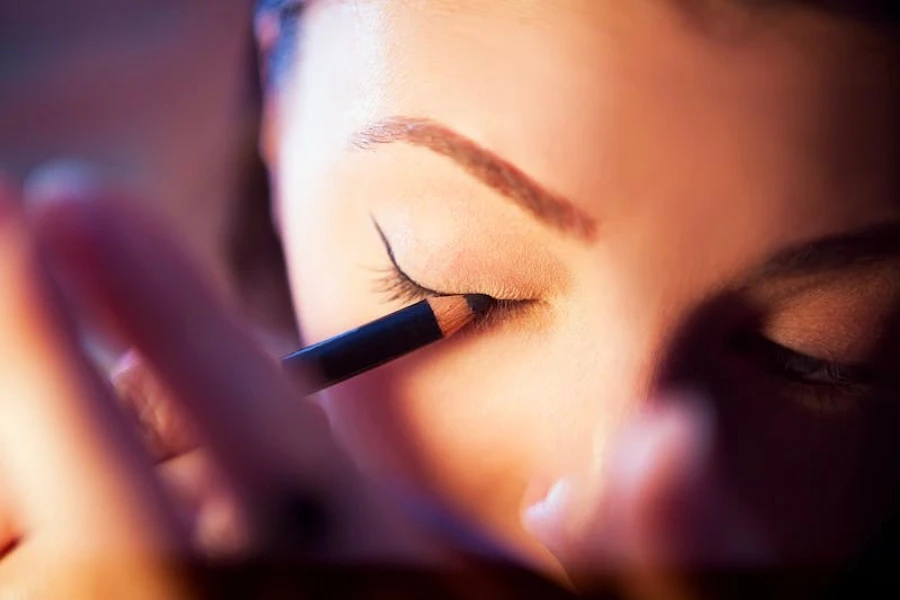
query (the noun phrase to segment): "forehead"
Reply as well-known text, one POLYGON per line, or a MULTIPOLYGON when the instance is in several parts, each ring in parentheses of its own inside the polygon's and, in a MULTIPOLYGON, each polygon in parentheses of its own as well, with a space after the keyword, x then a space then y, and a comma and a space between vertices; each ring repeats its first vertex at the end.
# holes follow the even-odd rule
MULTIPOLYGON (((884 155, 881 138, 896 125, 897 47, 890 35, 828 12, 806 9, 804 3, 668 0, 524 2, 517 0, 434 0, 430 2, 385 2, 368 11, 381 35, 372 38, 380 60, 371 65, 393 73, 383 87, 394 87, 410 109, 505 115, 511 123, 494 123, 491 129, 507 127, 554 144, 563 142, 560 133, 582 146, 591 138, 602 139, 611 125, 609 111, 629 105, 632 117, 675 119, 698 125, 738 127, 805 144, 804 154, 816 147, 884 155)), ((386 102, 394 95, 388 88, 386 102)))
POLYGON ((411 204, 421 195, 451 204, 455 194, 468 202, 476 219, 485 193, 454 167, 423 150, 390 148, 366 157, 346 155, 347 141, 366 124, 401 115, 438 120, 510 162, 537 181, 597 217, 603 239, 596 252, 612 248, 644 261, 649 243, 661 249, 659 261, 673 261, 666 273, 681 274, 685 255, 717 261, 718 267, 692 269, 715 277, 797 242, 868 225, 898 216, 896 54, 891 41, 876 30, 822 12, 798 9, 750 13, 723 2, 721 11, 697 16, 679 2, 660 0, 559 0, 555 2, 512 0, 374 0, 356 2, 322 0, 311 3, 289 113, 284 160, 291 165, 290 190, 310 190, 317 184, 317 165, 354 175, 340 179, 349 185, 367 176, 384 183, 383 195, 411 204))
POLYGON ((388 0, 352 2, 321 0, 310 5, 306 44, 308 114, 315 115, 315 128, 345 139, 368 121, 396 115, 423 116, 443 121, 511 161, 554 190, 604 212, 629 212, 638 200, 666 204, 653 210, 664 213, 685 198, 702 196, 759 212, 765 209, 779 222, 788 210, 797 221, 870 219, 896 207, 897 53, 893 40, 882 31, 799 3, 665 0, 560 0, 554 3, 516 0, 388 0), (325 78, 347 94, 316 93, 325 78), (317 112, 310 100, 323 101, 317 112))

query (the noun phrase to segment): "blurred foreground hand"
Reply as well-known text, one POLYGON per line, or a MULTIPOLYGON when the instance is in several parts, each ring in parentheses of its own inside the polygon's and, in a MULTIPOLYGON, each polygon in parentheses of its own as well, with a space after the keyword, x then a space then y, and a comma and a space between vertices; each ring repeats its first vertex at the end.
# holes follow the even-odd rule
MULTIPOLYGON (((422 573, 465 573, 463 565, 478 563, 477 555, 439 544, 380 489, 363 480, 333 440, 323 413, 297 396, 278 366, 218 301, 168 230, 144 209, 72 169, 45 173, 29 184, 23 197, 11 183, 0 188, 0 375, 0 598, 193 597, 230 584, 219 565, 296 565, 298 591, 320 575, 319 567, 357 565, 389 573, 403 567, 422 573), (159 467, 109 387, 80 349, 73 324, 75 306, 130 345, 157 377, 191 432, 181 454, 159 467)), ((492 573, 468 587, 495 599, 511 589, 492 573)), ((395 577, 389 585, 423 584, 436 590, 448 582, 395 577)), ((347 576, 334 582, 348 588, 347 576)), ((368 592, 385 591, 374 583, 368 592)))

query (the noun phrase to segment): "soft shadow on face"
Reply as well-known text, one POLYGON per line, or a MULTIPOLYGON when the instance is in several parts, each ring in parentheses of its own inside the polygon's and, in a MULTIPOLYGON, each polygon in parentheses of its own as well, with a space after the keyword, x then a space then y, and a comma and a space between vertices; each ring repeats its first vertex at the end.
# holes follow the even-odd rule
POLYGON ((404 223, 384 223, 390 237, 419 236, 428 242, 405 254, 397 241, 401 262, 431 278, 484 285, 500 270, 532 278, 514 250, 548 250, 573 274, 570 288, 553 296, 555 323, 534 346, 514 336, 475 341, 464 352, 423 354, 334 389, 327 403, 335 424, 358 461, 379 478, 411 484, 468 510, 475 519, 521 541, 514 512, 525 480, 551 464, 546 455, 590 449, 596 437, 604 443, 646 399, 646 388, 697 387, 707 392, 716 415, 718 467, 789 557, 823 560, 858 544, 896 495, 890 431, 898 423, 892 403, 867 402, 865 409, 836 416, 811 414, 727 351, 734 329, 754 330, 763 310, 742 293, 722 293, 696 306, 748 263, 804 234, 817 235, 882 218, 884 187, 892 184, 881 166, 882 111, 870 107, 870 96, 884 100, 888 94, 844 93, 877 79, 877 68, 845 80, 866 54, 834 50, 846 62, 824 72, 808 55, 831 49, 827 35, 795 53, 776 31, 757 45, 719 45, 612 3, 601 5, 621 17, 609 31, 601 19, 587 27, 564 10, 537 14, 540 28, 512 21, 501 3, 467 2, 450 9, 440 2, 366 4, 372 11, 352 15, 367 35, 347 35, 347 16, 336 4, 320 3, 284 136, 279 179, 299 317, 317 334, 373 318, 386 299, 371 293, 371 274, 358 267, 362 261, 388 264, 366 213, 375 205, 404 223), (489 147, 549 188, 562 192, 602 219, 596 246, 584 250, 534 234, 509 235, 521 223, 457 166, 421 148, 347 152, 347 139, 365 122, 381 122, 395 114, 435 120, 489 147), (500 256, 484 268, 487 245, 500 256), (673 342, 669 331, 683 323, 673 342))
POLYGON ((410 426, 395 399, 402 397, 397 391, 398 381, 395 370, 404 368, 414 357, 407 357, 392 364, 346 382, 321 394, 322 401, 333 421, 334 426, 344 442, 359 459, 365 469, 388 488, 393 487, 408 490, 408 481, 428 481, 430 477, 427 463, 420 459, 422 453, 410 433, 410 426), (384 440, 380 447, 371 448, 368 440, 384 440), (366 460, 367 456, 377 456, 379 460, 370 462, 366 460))
POLYGON ((868 363, 888 365, 884 385, 862 399, 858 408, 847 414, 818 414, 795 405, 763 385, 757 385, 744 374, 733 376, 741 367, 725 363, 718 357, 729 342, 725 336, 763 317, 751 303, 736 293, 719 296, 697 309, 685 323, 669 350, 656 387, 703 391, 714 419, 713 471, 735 497, 787 568, 808 568, 834 576, 834 567, 866 547, 870 557, 884 562, 890 556, 897 556, 900 525, 885 530, 883 524, 900 516, 900 455, 897 451, 896 434, 900 418, 900 315, 893 317, 866 359, 868 363))

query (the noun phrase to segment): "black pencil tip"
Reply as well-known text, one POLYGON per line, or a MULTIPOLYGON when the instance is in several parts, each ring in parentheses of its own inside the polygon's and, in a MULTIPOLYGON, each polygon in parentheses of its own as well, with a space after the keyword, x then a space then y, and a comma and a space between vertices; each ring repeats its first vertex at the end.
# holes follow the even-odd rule
POLYGON ((468 294, 464 296, 471 311, 476 315, 480 315, 487 311, 496 301, 490 296, 482 294, 468 294))

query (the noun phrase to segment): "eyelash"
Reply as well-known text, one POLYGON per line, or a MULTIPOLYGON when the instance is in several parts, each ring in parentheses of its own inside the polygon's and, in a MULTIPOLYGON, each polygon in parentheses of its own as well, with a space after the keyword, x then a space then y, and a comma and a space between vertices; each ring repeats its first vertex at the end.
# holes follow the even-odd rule
POLYGON ((799 398, 801 403, 821 412, 840 412, 854 408, 872 392, 877 383, 875 375, 867 368, 845 365, 813 357, 785 347, 762 335, 749 333, 738 336, 735 340, 734 347, 739 354, 778 379, 783 393, 799 398))
MULTIPOLYGON (((845 365, 813 357, 788 348, 758 333, 746 333, 736 337, 733 344, 736 351, 779 380, 783 392, 799 399, 801 403, 819 412, 840 412, 857 407, 860 401, 872 392, 876 383, 874 374, 865 368, 845 365)), ((380 274, 377 280, 377 291, 385 295, 390 302, 414 303, 431 297, 449 294, 422 286, 404 272, 397 262, 391 246, 381 228, 373 218, 373 222, 392 266, 379 270, 380 274)), ((485 327, 497 317, 509 311, 532 303, 534 301, 495 299, 495 304, 476 324, 479 328, 485 327)))
MULTIPOLYGON (((390 302, 414 303, 431 297, 453 295, 453 294, 428 288, 420 284, 407 275, 399 265, 397 261, 392 248, 383 231, 373 217, 372 221, 379 235, 392 266, 382 269, 378 269, 379 275, 376 282, 376 291, 385 295, 390 302)), ((494 322, 496 318, 504 315, 515 309, 531 305, 535 301, 529 300, 518 300, 502 299, 491 296, 493 303, 486 313, 474 322, 475 327, 483 328, 494 322)))
POLYGON ((380 275, 377 281, 376 291, 385 295, 390 302, 412 303, 443 294, 439 294, 421 286, 412 280, 393 264, 392 266, 384 269, 379 269, 380 275))
MULTIPOLYGON (((381 270, 377 282, 377 291, 386 295, 389 302, 399 302, 410 304, 424 300, 430 297, 452 295, 428 289, 412 280, 396 264, 381 270)), ((499 319, 507 317, 515 311, 531 305, 533 301, 521 300, 498 299, 491 296, 493 302, 489 309, 471 324, 476 330, 483 330, 497 323, 499 319)))

